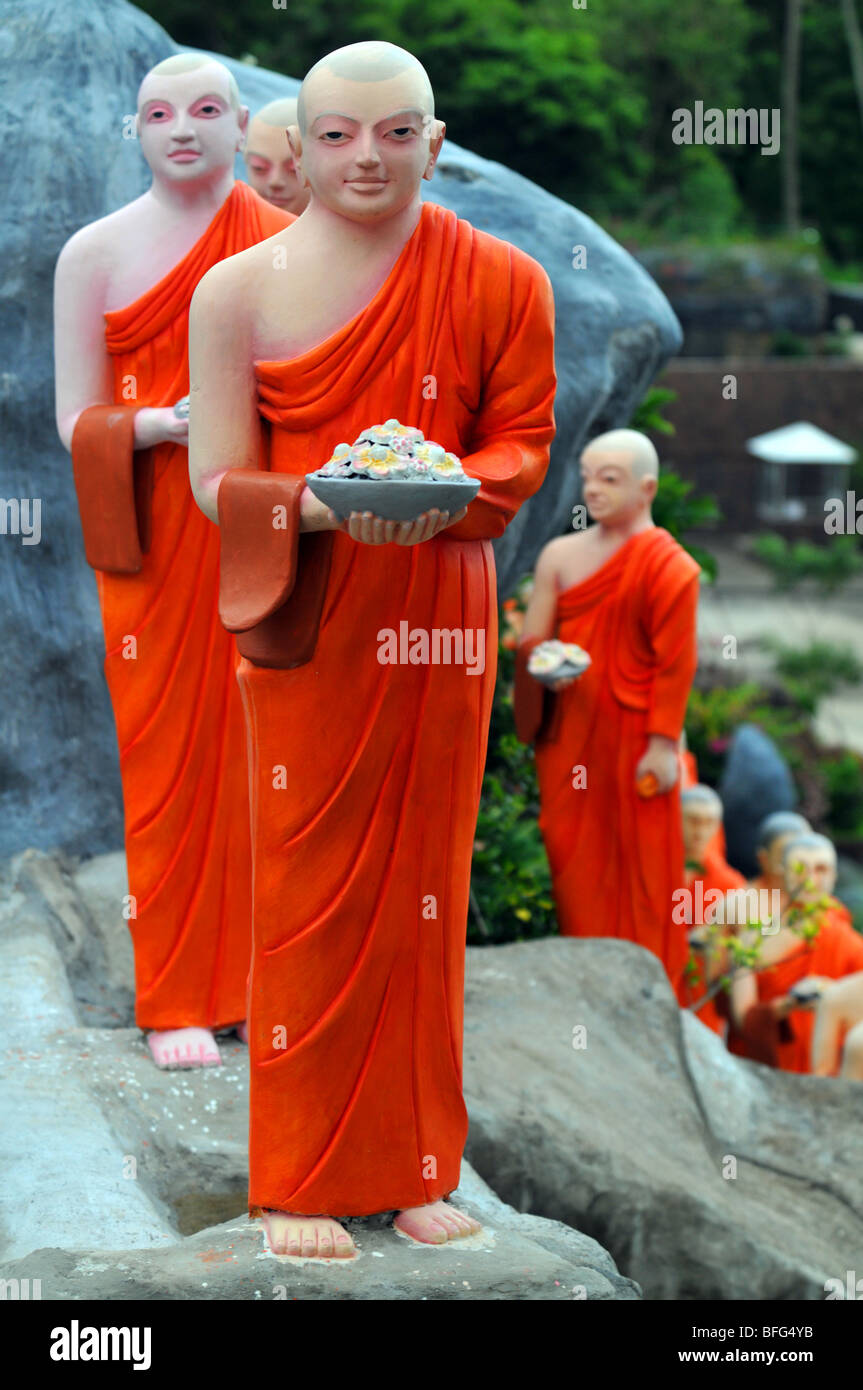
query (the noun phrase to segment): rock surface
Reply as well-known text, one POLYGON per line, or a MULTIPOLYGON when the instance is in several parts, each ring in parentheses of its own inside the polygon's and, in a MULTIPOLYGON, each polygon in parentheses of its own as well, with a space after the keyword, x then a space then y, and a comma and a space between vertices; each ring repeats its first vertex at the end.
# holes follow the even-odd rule
POLYGON ((107 856, 76 868, 66 860, 29 851, 7 870, 0 894, 0 1045, 4 1058, 0 1088, 0 1278, 40 1284, 42 1299, 408 1299, 629 1300, 640 1294, 595 1241, 555 1221, 513 1211, 465 1163, 457 1199, 483 1222, 483 1235, 444 1250, 418 1246, 395 1233, 385 1217, 347 1223, 362 1254, 352 1263, 288 1260, 265 1252, 259 1223, 246 1218, 247 1050, 233 1037, 222 1041, 224 1066, 197 1073, 156 1071, 138 1030, 127 1026, 128 988, 122 977, 123 938, 127 935, 120 908, 125 886, 122 856, 107 856), (103 990, 97 992, 82 965, 85 958, 106 976, 103 990))
POLYGON ((351 1224, 364 1258, 348 1271, 314 1263, 299 1269, 264 1254, 260 1233, 246 1218, 246 1050, 232 1038, 222 1042, 225 1065, 200 1074, 156 1072, 131 1021, 126 930, 120 907, 126 885, 121 854, 83 863, 30 851, 8 866, 0 883, 0 1036, 5 1056, 0 1093, 0 1262, 0 1277, 43 1279, 42 1297, 636 1298, 683 1299, 820 1299, 827 1279, 863 1268, 863 1091, 858 1084, 787 1075, 737 1060, 693 1016, 680 1014, 655 958, 628 943, 555 939, 468 951, 465 1038, 465 1089, 471 1126, 460 1197, 492 1233, 474 1249, 418 1252, 379 1220, 351 1224), (82 965, 85 957, 105 978, 99 991, 82 965))
POLYGON ((863 1088, 854 1083, 784 1074, 733 1058, 714 1034, 677 1008, 660 964, 650 954, 623 942, 556 939, 469 951, 465 1014, 465 1094, 471 1121, 467 1157, 513 1206, 558 1219, 590 1234, 611 1252, 621 1270, 641 1284, 646 1298, 667 1299, 820 1299, 827 1279, 863 1266, 863 1088))
MULTIPOLYGON (((128 121, 142 74, 177 48, 155 21, 121 0, 4 0, 1 48, 6 78, 0 98, 0 131, 8 170, 0 294, 5 313, 4 370, 0 377, 0 427, 4 443, 0 492, 4 498, 41 503, 41 541, 25 545, 21 534, 0 534, 0 642, 4 651, 0 769, 0 858, 29 846, 64 848, 75 854, 99 852, 122 844, 122 811, 113 720, 101 672, 102 636, 94 579, 85 562, 69 460, 56 435, 53 415, 51 286, 56 257, 71 232, 140 195, 150 179, 128 121)), ((679 328, 665 299, 647 274, 590 219, 506 168, 447 144, 435 178, 423 191, 480 227, 519 245, 545 265, 555 287, 558 321, 558 436, 546 485, 518 515, 496 548, 503 592, 530 567, 542 542, 566 527, 577 495, 576 459, 586 435, 626 422, 635 403, 679 340, 679 328), (586 246, 587 270, 573 270, 573 246, 586 246)), ((242 64, 229 62, 251 109, 296 90, 297 81, 242 64)))
POLYGON ((762 819, 771 813, 795 809, 797 797, 790 771, 774 741, 754 724, 741 724, 733 734, 726 757, 719 790, 723 802, 728 862, 749 878, 760 872, 756 856, 757 831, 762 819))

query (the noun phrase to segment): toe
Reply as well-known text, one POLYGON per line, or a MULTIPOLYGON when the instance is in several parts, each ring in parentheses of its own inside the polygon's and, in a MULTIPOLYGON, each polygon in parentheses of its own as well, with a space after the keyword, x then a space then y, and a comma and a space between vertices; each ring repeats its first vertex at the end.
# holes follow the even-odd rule
POLYGON ((332 1258, 333 1254, 333 1236, 331 1231, 327 1230, 319 1232, 318 1243, 318 1254, 323 1258, 332 1258))

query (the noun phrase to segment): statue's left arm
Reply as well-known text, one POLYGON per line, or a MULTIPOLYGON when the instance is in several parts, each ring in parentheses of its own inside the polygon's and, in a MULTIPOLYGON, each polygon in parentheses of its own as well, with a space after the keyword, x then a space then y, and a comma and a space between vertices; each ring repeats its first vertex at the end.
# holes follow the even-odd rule
POLYGON ((484 292, 480 283, 477 294, 489 294, 489 305, 479 305, 477 311, 495 318, 487 346, 490 361, 483 382, 480 408, 474 423, 470 452, 461 457, 465 472, 481 481, 481 489, 469 506, 466 518, 446 529, 447 538, 463 540, 499 538, 523 502, 540 488, 547 470, 554 427, 553 407, 556 382, 554 367, 554 304, 550 282, 542 267, 514 248, 509 248, 509 281, 497 276, 484 292))
POLYGON ((254 373, 251 323, 243 281, 235 267, 224 261, 211 269, 201 280, 192 299, 189 332, 190 371, 189 468, 192 491, 199 507, 213 522, 218 522, 217 498, 221 479, 234 468, 255 469, 259 468, 261 440, 254 373))

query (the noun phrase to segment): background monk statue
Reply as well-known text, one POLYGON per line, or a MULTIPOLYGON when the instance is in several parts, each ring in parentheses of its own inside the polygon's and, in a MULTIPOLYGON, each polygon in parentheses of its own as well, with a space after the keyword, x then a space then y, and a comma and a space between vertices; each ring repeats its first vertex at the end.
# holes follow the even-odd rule
POLYGON ((762 937, 759 969, 739 972, 733 983, 731 993, 731 1023, 728 1044, 733 1053, 801 1074, 810 1070, 815 1007, 822 998, 826 1003, 835 987, 833 983, 863 970, 863 938, 854 930, 849 912, 832 894, 836 877, 836 853, 831 841, 822 835, 811 834, 790 839, 785 849, 785 888, 789 899, 779 933, 762 937))
POLYGON ((803 816, 797 813, 784 811, 770 814, 762 820, 758 828, 756 843, 756 857, 761 870, 760 874, 751 881, 752 887, 760 891, 765 890, 770 893, 779 892, 781 909, 785 911, 788 901, 785 885, 785 872, 784 859, 785 849, 792 839, 811 833, 811 826, 803 816))
MULTIPOLYGON (((745 877, 728 864, 716 846, 717 836, 722 824, 723 808, 721 799, 713 789, 703 784, 696 784, 680 791, 684 855, 684 880, 682 890, 675 890, 672 917, 674 923, 684 922, 690 927, 689 940, 699 948, 683 973, 678 989, 678 1000, 683 1007, 702 999, 725 968, 724 950, 711 948, 713 937, 702 929, 717 920, 717 908, 726 894, 746 887, 745 877)), ((696 1017, 719 1034, 724 1033, 724 1023, 714 999, 708 999, 696 1010, 696 1017)), ((734 914, 722 913, 721 917, 726 921, 734 914)))
POLYGON ((515 727, 523 742, 535 742, 541 805, 540 823, 549 859, 560 927, 565 935, 610 936, 633 941, 656 953, 676 981, 687 957, 686 927, 672 922, 672 893, 683 881, 683 851, 678 790, 680 733, 696 662, 696 615, 700 569, 686 551, 652 520, 651 505, 658 484, 658 459, 652 443, 637 431, 615 430, 592 441, 582 455, 583 496, 594 527, 552 540, 540 554, 516 660, 515 727), (593 662, 583 675, 546 690, 527 672, 528 657, 540 642, 553 637, 585 648, 593 662))
POLYGON ((471 858, 496 668, 496 585, 492 543, 544 478, 553 431, 553 301, 547 276, 531 258, 420 197, 421 180, 430 178, 444 137, 426 72, 412 55, 387 43, 362 43, 338 50, 313 67, 303 83, 292 143, 313 198, 289 231, 211 271, 197 291, 191 319, 192 384, 191 469, 197 499, 222 526, 222 617, 243 634, 240 677, 250 733, 255 896, 249 1039, 251 1062, 250 1206, 262 1209, 272 1249, 294 1255, 351 1255, 353 1242, 334 1218, 396 1210, 398 1231, 429 1244, 469 1235, 478 1225, 442 1200, 456 1188, 468 1122, 462 1094, 463 969, 471 858), (402 524, 355 511, 344 524, 307 489, 303 476, 375 422, 408 423, 457 456, 482 487, 465 514, 432 511, 402 524), (446 630, 484 640, 489 659, 473 676, 457 664, 379 663, 380 633, 405 621, 413 635, 446 630), (271 476, 256 473, 259 411, 271 428, 271 476))
POLYGON ((259 195, 274 205, 298 216, 308 204, 311 190, 298 174, 292 149, 289 143, 287 129, 297 122, 297 101, 292 98, 284 98, 268 103, 251 119, 244 151, 244 159, 249 182, 259 195))
POLYGON ((857 972, 831 984, 823 993, 816 1004, 810 1056, 811 1070, 815 1075, 837 1075, 841 1078, 863 1081, 863 972, 857 972))
POLYGON ((217 619, 218 533, 195 508, 188 481, 187 420, 173 406, 188 394, 187 322, 191 296, 199 278, 216 262, 270 235, 294 220, 233 179, 233 165, 248 120, 231 73, 217 61, 181 54, 157 65, 144 78, 137 97, 140 146, 154 178, 145 195, 80 231, 66 244, 57 263, 55 300, 57 419, 61 440, 72 453, 87 557, 96 572, 106 645, 105 671, 115 714, 122 776, 136 981, 136 1017, 158 1065, 188 1066, 219 1063, 213 1031, 243 1021, 250 944, 250 856, 243 719, 236 685, 234 644, 217 619))

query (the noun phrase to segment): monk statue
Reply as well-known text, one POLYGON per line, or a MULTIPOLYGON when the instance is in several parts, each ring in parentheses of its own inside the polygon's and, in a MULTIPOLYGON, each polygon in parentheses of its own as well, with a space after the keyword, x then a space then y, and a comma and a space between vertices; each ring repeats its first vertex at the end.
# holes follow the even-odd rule
POLYGON ((292 98, 284 98, 266 104, 250 121, 244 152, 244 159, 249 183, 259 195, 275 206, 297 216, 305 210, 310 198, 310 188, 299 176, 287 133, 288 128, 297 124, 297 101, 292 98))
POLYGON ((696 1003, 697 1018, 721 1035, 726 1027, 709 989, 726 970, 726 958, 720 944, 722 933, 709 931, 710 926, 720 919, 724 927, 738 914, 724 910, 726 895, 746 887, 745 877, 730 866, 717 847, 718 833, 722 827, 723 807, 719 795, 710 787, 697 783, 680 791, 685 864, 683 886, 673 892, 672 920, 686 922, 694 954, 679 983, 678 998, 683 1007, 696 1003))
POLYGON ((685 858, 684 881, 691 892, 697 880, 702 884, 703 890, 725 894, 733 889, 745 887, 745 877, 730 866, 715 848, 715 841, 723 820, 723 805, 718 793, 704 784, 697 783, 680 791, 684 854, 685 858))
POLYGON ((87 558, 96 572, 106 647, 105 672, 115 716, 123 790, 129 894, 127 910, 135 954, 136 1017, 158 1066, 218 1065, 214 1031, 243 1024, 250 947, 251 873, 243 716, 235 679, 236 645, 217 620, 219 533, 194 506, 187 469, 188 313, 194 286, 212 265, 285 227, 294 219, 234 180, 233 165, 248 122, 234 79, 222 64, 199 56, 179 55, 161 62, 144 77, 137 98, 137 125, 142 153, 152 172, 152 185, 140 198, 78 231, 64 246, 55 272, 56 410, 59 435, 72 456, 87 558))
POLYGON ((814 1075, 838 1076, 843 1079, 863 1081, 863 971, 830 983, 816 1003, 810 1056, 811 1070, 814 1075))
POLYGON ((785 885, 784 857, 786 848, 792 839, 811 833, 811 827, 806 819, 797 812, 779 811, 766 816, 759 825, 756 840, 756 856, 761 872, 751 882, 751 886, 760 892, 779 893, 782 912, 788 906, 788 900, 785 885))
POLYGON ((431 178, 445 136, 426 71, 411 54, 388 43, 364 41, 322 58, 304 78, 290 143, 312 195, 308 208, 289 230, 215 268, 197 289, 191 320, 192 395, 190 461, 195 497, 222 529, 222 617, 240 636, 240 680, 248 723, 254 857, 253 953, 250 992, 250 1208, 263 1213, 271 1249, 287 1255, 352 1257, 354 1242, 337 1219, 393 1211, 399 1233, 436 1245, 477 1232, 477 1222, 445 1202, 457 1186, 468 1121, 462 1096, 463 971, 471 860, 495 676, 497 583, 491 544, 545 477, 554 429, 553 302, 548 276, 530 257, 420 197, 421 180, 431 178), (370 507, 338 517, 309 490, 304 477, 377 423, 411 429, 455 456, 480 489, 465 511, 434 507, 397 522, 370 507), (430 659, 429 633, 485 645, 484 669, 430 659), (411 654, 381 661, 381 642, 401 627, 411 654), (257 471, 259 416, 269 437, 269 474, 257 471))
MULTIPOLYGON (((838 984, 863 971, 863 938, 854 929, 849 911, 833 896, 837 867, 835 849, 827 837, 811 833, 791 837, 784 849, 784 888, 788 902, 779 932, 762 938, 757 969, 738 971, 731 988, 731 1026, 728 1042, 731 1052, 788 1071, 803 1073, 810 1071, 816 1006, 825 1005, 822 1019, 825 1029, 847 1016, 848 1001, 838 984), (830 998, 834 1000, 835 1016, 831 1016, 830 998)), ((825 1056, 836 1066, 838 1047, 830 1048, 828 1039, 819 1042, 819 1068, 826 1073, 825 1056)), ((833 1033, 834 1045, 839 1033, 833 1033)))
POLYGON ((540 825, 549 858, 560 929, 564 935, 617 937, 638 943, 658 955, 675 981, 687 958, 686 926, 672 921, 672 894, 683 882, 684 863, 679 796, 679 740, 696 661, 696 617, 700 567, 668 533, 654 524, 650 508, 658 486, 658 459, 652 443, 641 433, 623 428, 591 440, 581 458, 584 500, 594 526, 550 541, 540 553, 516 659, 514 703, 516 730, 523 743, 535 742, 541 806, 540 825), (550 639, 582 648, 591 661, 585 672, 543 685, 529 672, 533 650, 550 639))

